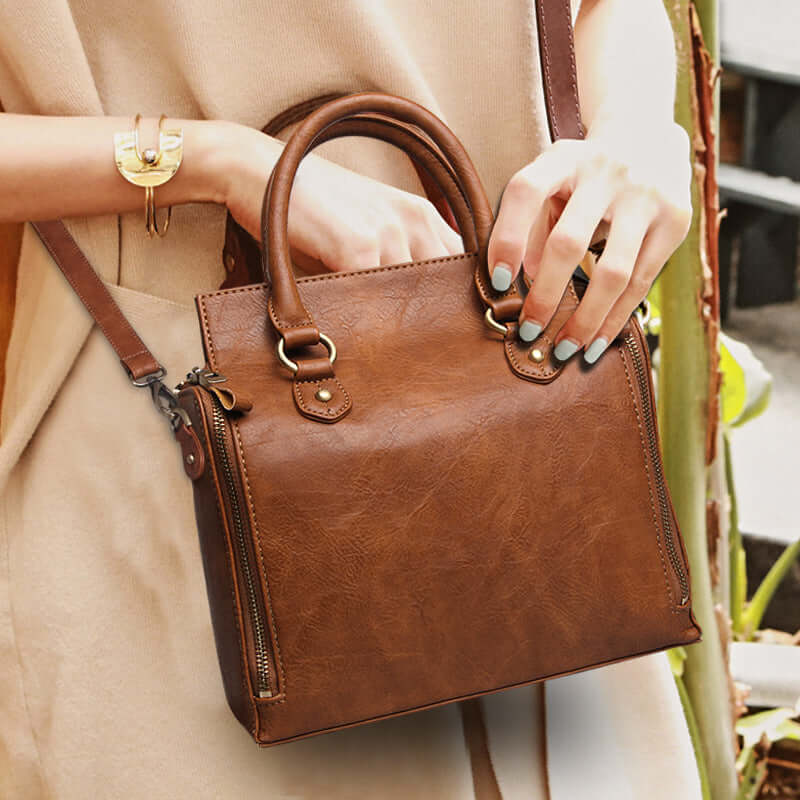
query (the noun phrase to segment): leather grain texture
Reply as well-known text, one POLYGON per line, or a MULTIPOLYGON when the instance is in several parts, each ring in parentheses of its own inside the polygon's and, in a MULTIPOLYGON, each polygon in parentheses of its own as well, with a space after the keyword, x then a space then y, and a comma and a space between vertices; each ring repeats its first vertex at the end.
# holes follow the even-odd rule
POLYGON ((353 398, 352 412, 335 426, 320 425, 298 414, 287 387, 292 378, 275 358, 275 337, 266 321, 267 290, 262 284, 197 298, 208 364, 256 401, 250 414, 230 417, 263 596, 270 598, 282 686, 277 697, 253 699, 259 743, 270 744, 593 666, 698 639, 700 635, 668 557, 643 412, 631 355, 621 335, 592 366, 576 358, 563 365, 557 379, 543 384, 522 380, 509 368, 501 339, 483 324, 480 299, 474 287, 475 253, 419 263, 306 278, 297 282, 305 304, 340 349, 335 370, 353 398))

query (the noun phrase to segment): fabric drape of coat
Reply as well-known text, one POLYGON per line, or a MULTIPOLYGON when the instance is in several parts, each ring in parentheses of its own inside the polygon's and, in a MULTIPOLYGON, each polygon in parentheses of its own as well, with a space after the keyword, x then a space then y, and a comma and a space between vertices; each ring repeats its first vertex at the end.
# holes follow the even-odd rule
MULTIPOLYGON (((20 253, 18 287, 0 432, 0 794, 4 798, 377 798, 616 800, 694 800, 699 791, 689 737, 664 653, 608 667, 264 750, 254 744, 226 707, 214 649, 191 497, 175 444, 146 394, 131 388, 116 358, 28 225, 20 253)), ((226 119, 259 128, 281 109, 324 92, 378 90, 406 96, 438 113, 461 138, 479 170, 495 211, 507 180, 549 144, 532 0, 498 3, 414 0, 311 0, 301 3, 243 0, 233 4, 199 0, 141 0, 134 4, 81 0, 0 2, 0 101, 8 112, 49 115, 142 115, 226 119)), ((226 210, 216 205, 175 207, 167 238, 148 240, 141 212, 66 220, 69 228, 134 325, 176 382, 203 358, 192 296, 218 287, 225 275, 220 259, 226 210)), ((409 162, 385 143, 350 138, 325 144, 319 154, 409 191, 423 191, 409 162)))

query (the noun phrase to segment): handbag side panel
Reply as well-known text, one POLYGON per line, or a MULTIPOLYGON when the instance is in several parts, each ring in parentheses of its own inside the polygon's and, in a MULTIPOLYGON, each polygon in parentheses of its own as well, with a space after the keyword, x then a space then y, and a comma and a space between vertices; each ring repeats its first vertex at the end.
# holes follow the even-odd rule
POLYGON ((255 737, 256 717, 251 674, 246 656, 245 621, 242 607, 229 520, 222 485, 222 480, 212 444, 211 421, 207 410, 209 399, 202 396, 202 390, 192 387, 182 389, 179 394, 179 404, 187 413, 203 449, 205 465, 201 475, 193 481, 193 492, 200 548, 217 654, 227 701, 236 718, 255 737))

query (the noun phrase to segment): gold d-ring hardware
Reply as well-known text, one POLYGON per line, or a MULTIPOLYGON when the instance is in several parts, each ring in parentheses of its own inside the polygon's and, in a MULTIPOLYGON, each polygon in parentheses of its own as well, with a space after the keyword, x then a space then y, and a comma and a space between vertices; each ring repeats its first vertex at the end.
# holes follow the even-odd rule
POLYGON ((493 330, 500 333, 504 336, 508 333, 508 328, 507 326, 496 321, 493 314, 491 307, 488 307, 484 315, 484 319, 488 327, 493 330))
MULTIPOLYGON (((285 351, 284 339, 282 336, 277 343, 277 353, 281 363, 289 369, 294 375, 299 371, 299 367, 297 363, 291 360, 286 356, 285 351)), ((337 356, 337 350, 332 340, 324 334, 320 333, 320 340, 324 345, 328 351, 330 364, 333 364, 337 356)))
POLYGON ((120 174, 127 180, 135 185, 145 188, 145 216, 146 230, 151 237, 155 234, 161 237, 167 233, 171 216, 171 206, 167 210, 167 215, 161 231, 158 226, 154 198, 154 188, 163 184, 173 177, 180 165, 183 153, 183 129, 162 129, 166 115, 162 114, 159 119, 159 147, 157 151, 150 148, 141 151, 139 144, 139 122, 142 114, 136 114, 133 130, 114 134, 115 161, 120 174))

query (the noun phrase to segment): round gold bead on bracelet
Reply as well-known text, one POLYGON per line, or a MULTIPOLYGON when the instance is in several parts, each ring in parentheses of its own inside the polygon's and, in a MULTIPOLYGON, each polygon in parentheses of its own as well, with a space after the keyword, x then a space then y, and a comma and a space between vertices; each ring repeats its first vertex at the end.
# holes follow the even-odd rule
POLYGON ((157 221, 154 191, 155 187, 162 185, 172 178, 181 164, 183 152, 183 129, 165 129, 163 125, 166 115, 161 114, 158 125, 159 133, 159 149, 147 148, 142 152, 139 142, 139 125, 141 114, 136 113, 132 131, 114 133, 115 161, 120 174, 131 183, 145 189, 145 227, 150 237, 157 235, 162 238, 167 233, 171 217, 171 205, 167 209, 167 214, 161 229, 157 221))

